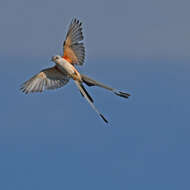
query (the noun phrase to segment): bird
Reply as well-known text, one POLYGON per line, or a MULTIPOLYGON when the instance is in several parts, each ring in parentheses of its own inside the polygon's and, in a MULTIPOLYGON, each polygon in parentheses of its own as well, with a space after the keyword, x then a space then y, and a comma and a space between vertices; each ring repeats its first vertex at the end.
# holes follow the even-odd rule
POLYGON ((103 88, 112 92, 116 95, 125 98, 129 98, 130 94, 110 87, 91 78, 85 75, 78 72, 75 66, 81 66, 84 64, 85 54, 85 49, 83 41, 84 37, 83 38, 82 23, 78 19, 74 18, 71 22, 69 26, 68 30, 66 34, 66 38, 63 44, 63 55, 58 55, 52 56, 51 61, 55 63, 54 67, 47 68, 42 70, 31 78, 22 84, 20 90, 26 94, 36 92, 42 92, 46 90, 56 89, 64 86, 72 79, 76 85, 81 94, 87 101, 96 113, 101 117, 106 124, 108 121, 103 114, 98 111, 94 104, 94 101, 90 94, 87 91, 84 84, 90 87, 95 86, 103 88))

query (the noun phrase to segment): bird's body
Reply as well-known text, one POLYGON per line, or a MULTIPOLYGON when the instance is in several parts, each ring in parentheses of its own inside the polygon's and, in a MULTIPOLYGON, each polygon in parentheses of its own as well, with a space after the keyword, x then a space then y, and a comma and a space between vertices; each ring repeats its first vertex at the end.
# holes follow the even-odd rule
POLYGON ((65 71, 68 75, 69 76, 74 80, 77 80, 82 82, 80 74, 74 66, 68 61, 63 57, 62 57, 58 55, 57 56, 53 56, 52 58, 52 62, 53 60, 56 64, 56 66, 61 72, 65 73, 65 71))
POLYGON ((55 64, 55 66, 43 70, 24 83, 21 88, 22 91, 26 93, 37 92, 41 92, 45 90, 60 88, 68 83, 70 79, 73 79, 76 85, 84 98, 88 101, 91 106, 99 115, 106 123, 108 122, 102 114, 98 111, 94 105, 92 97, 88 93, 82 83, 84 83, 89 86, 97 86, 111 91, 115 94, 122 97, 127 98, 131 95, 130 94, 122 92, 116 89, 107 86, 88 77, 79 73, 75 67, 75 65, 83 65, 85 56, 85 50, 84 45, 81 41, 83 40, 82 27, 82 23, 75 19, 71 23, 67 32, 66 39, 63 44, 63 56, 57 55, 52 57, 52 60, 55 64))

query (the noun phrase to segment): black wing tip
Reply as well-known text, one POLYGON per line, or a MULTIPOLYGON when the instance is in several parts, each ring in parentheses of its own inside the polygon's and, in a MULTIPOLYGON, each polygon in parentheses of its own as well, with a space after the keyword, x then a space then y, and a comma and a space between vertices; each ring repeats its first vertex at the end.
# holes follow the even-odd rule
POLYGON ((26 95, 30 93, 23 85, 22 88, 21 86, 19 90, 25 94, 26 94, 26 95))
POLYGON ((21 91, 26 94, 27 94, 27 91, 24 85, 20 85, 22 86, 18 89, 21 91))
POLYGON ((115 92, 115 94, 121 97, 125 98, 129 98, 129 96, 132 96, 128 93, 126 93, 119 91, 117 92, 115 92))
POLYGON ((78 18, 74 17, 71 22, 72 23, 80 24, 79 25, 80 27, 82 25, 82 23, 78 18))
POLYGON ((105 123, 108 123, 108 121, 101 113, 100 115, 102 119, 103 119, 105 123))

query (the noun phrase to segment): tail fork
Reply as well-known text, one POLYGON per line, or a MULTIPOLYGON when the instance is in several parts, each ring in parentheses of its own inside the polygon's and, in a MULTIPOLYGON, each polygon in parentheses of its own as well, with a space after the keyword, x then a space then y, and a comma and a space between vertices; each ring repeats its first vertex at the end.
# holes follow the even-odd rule
POLYGON ((108 123, 107 119, 97 110, 93 103, 93 100, 84 87, 81 82, 74 80, 75 83, 82 95, 88 102, 97 114, 103 119, 105 123, 108 123))

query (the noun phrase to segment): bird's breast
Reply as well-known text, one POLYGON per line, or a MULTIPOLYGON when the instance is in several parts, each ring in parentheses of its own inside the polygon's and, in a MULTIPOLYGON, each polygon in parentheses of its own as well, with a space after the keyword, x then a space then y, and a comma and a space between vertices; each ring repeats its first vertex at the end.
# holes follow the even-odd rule
POLYGON ((72 65, 64 59, 63 59, 57 63, 58 68, 63 71, 64 70, 65 71, 70 75, 72 75, 74 73, 74 69, 73 65, 72 65))
POLYGON ((73 65, 68 62, 68 61, 63 58, 62 61, 58 62, 57 65, 57 66, 60 70, 65 72, 69 75, 75 80, 81 80, 81 78, 80 74, 73 65))

